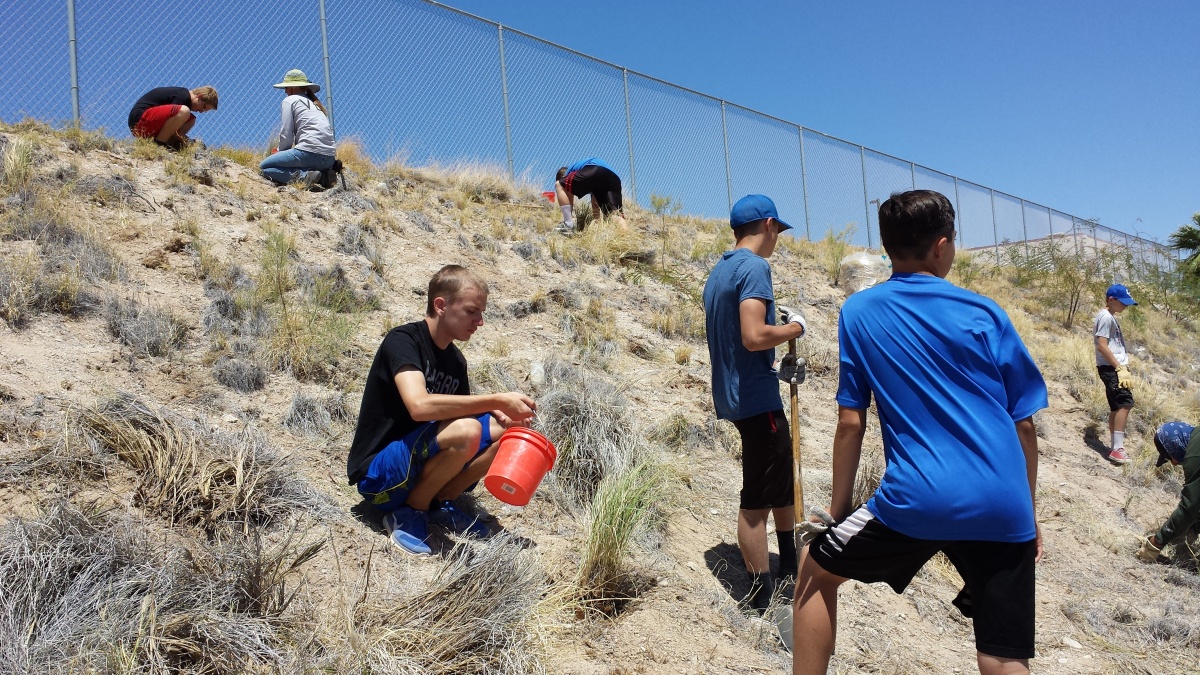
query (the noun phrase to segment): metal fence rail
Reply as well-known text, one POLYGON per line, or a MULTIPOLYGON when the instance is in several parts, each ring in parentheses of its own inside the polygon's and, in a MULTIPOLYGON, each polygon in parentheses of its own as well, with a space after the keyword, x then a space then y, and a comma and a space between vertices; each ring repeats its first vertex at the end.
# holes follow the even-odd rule
POLYGON ((66 0, 64 4, 0 0, 8 28, 9 53, 0 67, 0 118, 11 122, 26 117, 124 133, 127 113, 137 97, 153 87, 214 85, 220 93, 220 110, 200 118, 194 133, 214 145, 265 146, 277 121, 280 92, 270 87, 289 68, 302 68, 312 79, 324 74, 322 97, 336 117, 339 137, 356 137, 375 160, 399 158, 414 164, 484 163, 500 167, 516 179, 548 185, 556 168, 584 157, 600 156, 622 176, 627 198, 647 206, 652 194, 671 197, 689 213, 722 218, 736 198, 753 191, 770 195, 790 222, 810 240, 842 235, 855 245, 878 248, 877 205, 895 191, 918 188, 942 191, 956 206, 960 247, 990 255, 998 265, 1015 243, 1027 252, 1036 241, 1055 241, 1080 255, 1118 248, 1128 253, 1115 274, 1136 278, 1146 269, 1173 271, 1178 252, 1154 241, 1123 232, 771 116, 611 64, 429 0, 277 0, 261 8, 232 0, 164 0, 150 13, 135 0, 66 0))

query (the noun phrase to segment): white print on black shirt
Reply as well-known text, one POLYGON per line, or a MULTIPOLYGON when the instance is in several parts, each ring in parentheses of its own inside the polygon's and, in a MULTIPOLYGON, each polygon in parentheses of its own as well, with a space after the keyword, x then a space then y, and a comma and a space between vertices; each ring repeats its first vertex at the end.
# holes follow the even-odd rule
POLYGON ((445 373, 434 369, 433 364, 428 364, 426 372, 427 391, 432 394, 453 394, 458 390, 459 380, 449 376, 445 373))

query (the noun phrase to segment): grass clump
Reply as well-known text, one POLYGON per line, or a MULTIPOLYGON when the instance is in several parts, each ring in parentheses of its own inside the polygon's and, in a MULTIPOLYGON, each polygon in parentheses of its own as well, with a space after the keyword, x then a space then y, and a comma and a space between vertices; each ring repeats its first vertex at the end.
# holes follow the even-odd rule
POLYGON ((265 386, 267 379, 267 375, 264 369, 259 364, 249 360, 223 355, 214 362, 212 369, 213 377, 219 384, 239 392, 247 393, 259 390, 265 386))
POLYGON ((306 296, 315 304, 338 313, 344 313, 380 309, 381 303, 377 296, 370 291, 358 292, 348 279, 344 269, 339 263, 332 266, 299 266, 295 273, 296 284, 306 296))
POLYGON ((0 178, 7 194, 13 194, 27 190, 31 187, 34 176, 35 145, 32 140, 22 135, 11 136, 8 143, 0 148, 2 152, 0 159, 0 178))
POLYGON ((560 503, 569 509, 578 512, 591 503, 602 481, 608 476, 624 474, 647 454, 641 434, 637 432, 632 410, 624 395, 615 387, 603 379, 563 361, 551 361, 545 364, 546 390, 539 394, 538 419, 541 431, 554 440, 558 451, 552 493, 560 503))
POLYGON ((0 526, 0 659, 6 672, 45 673, 90 672, 220 674, 273 671, 285 669, 288 631, 297 628, 297 617, 288 609, 296 594, 289 585, 298 568, 314 556, 322 546, 297 543, 291 536, 275 547, 264 546, 259 537, 227 539, 187 549, 167 543, 170 539, 134 517, 56 504, 32 519, 14 519, 0 526))
POLYGON ((126 393, 101 404, 84 409, 79 416, 83 431, 97 448, 112 453, 134 470, 138 483, 135 492, 135 502, 173 523, 191 525, 210 533, 235 528, 245 531, 276 521, 293 512, 321 512, 326 508, 322 499, 295 476, 296 470, 289 460, 276 454, 264 439, 247 431, 234 435, 214 430, 161 408, 156 408, 126 393))
POLYGON ((512 675, 546 672, 540 660, 534 618, 545 587, 541 571, 534 556, 523 551, 516 538, 502 532, 481 544, 461 543, 455 546, 427 589, 412 597, 388 603, 361 604, 355 609, 354 626, 370 639, 371 651, 366 658, 373 672, 512 675))
POLYGON ((611 615, 618 607, 619 603, 631 594, 633 583, 625 561, 637 533, 653 521, 661 518, 658 509, 665 486, 664 474, 661 468, 648 462, 643 462, 626 471, 606 477, 599 485, 590 506, 588 533, 576 582, 584 599, 601 601, 601 610, 611 615))
POLYGON ((333 435, 335 424, 348 422, 351 418, 352 412, 347 406, 344 395, 334 394, 321 398, 313 397, 297 391, 294 395, 291 403, 282 420, 283 426, 298 433, 313 435, 318 434, 333 435))
POLYGON ((136 355, 158 357, 167 356, 182 346, 186 337, 187 325, 169 311, 155 307, 142 305, 132 299, 124 299, 114 296, 109 299, 104 311, 106 327, 110 334, 122 343, 131 348, 136 355))

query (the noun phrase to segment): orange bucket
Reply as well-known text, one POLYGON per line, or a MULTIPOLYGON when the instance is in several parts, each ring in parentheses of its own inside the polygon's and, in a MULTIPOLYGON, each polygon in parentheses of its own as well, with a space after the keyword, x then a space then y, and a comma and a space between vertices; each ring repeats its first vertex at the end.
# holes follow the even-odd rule
POLYGON ((556 191, 545 191, 541 194, 552 204, 556 203, 556 191))
POLYGON ((553 444, 541 434, 527 427, 513 426, 506 430, 500 438, 497 453, 483 482, 488 491, 501 501, 514 506, 524 506, 528 503, 547 472, 552 469, 558 453, 553 444))

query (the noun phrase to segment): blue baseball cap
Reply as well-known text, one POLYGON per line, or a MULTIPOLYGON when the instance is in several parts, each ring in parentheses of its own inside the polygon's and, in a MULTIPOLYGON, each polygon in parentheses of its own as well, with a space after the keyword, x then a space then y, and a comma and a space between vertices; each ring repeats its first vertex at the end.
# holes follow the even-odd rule
POLYGON ((1114 298, 1118 300, 1126 306, 1138 304, 1132 297, 1127 287, 1121 284, 1114 284, 1109 287, 1106 292, 1106 298, 1114 298))
POLYGON ((750 223, 768 218, 772 218, 779 223, 781 231, 792 229, 790 225, 780 219, 774 202, 764 195, 752 194, 743 197, 734 204, 730 214, 730 227, 734 229, 750 223))

